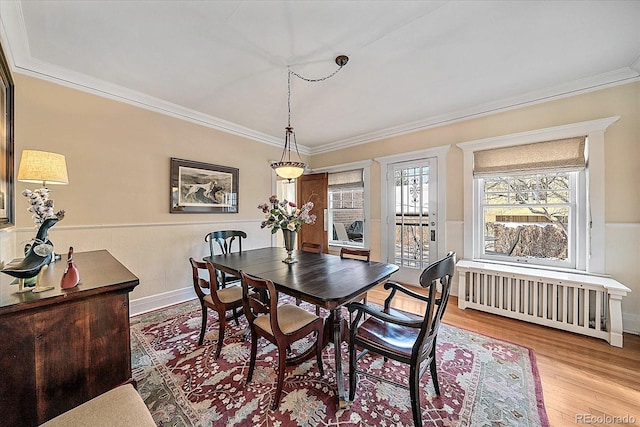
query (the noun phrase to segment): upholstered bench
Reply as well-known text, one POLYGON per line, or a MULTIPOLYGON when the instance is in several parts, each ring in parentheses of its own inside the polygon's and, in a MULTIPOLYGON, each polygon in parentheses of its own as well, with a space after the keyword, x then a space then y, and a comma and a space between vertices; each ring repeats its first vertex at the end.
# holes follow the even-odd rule
POLYGON ((131 384, 126 384, 104 393, 46 422, 41 426, 52 427, 87 426, 98 427, 118 427, 146 426, 155 427, 156 425, 145 403, 131 384))

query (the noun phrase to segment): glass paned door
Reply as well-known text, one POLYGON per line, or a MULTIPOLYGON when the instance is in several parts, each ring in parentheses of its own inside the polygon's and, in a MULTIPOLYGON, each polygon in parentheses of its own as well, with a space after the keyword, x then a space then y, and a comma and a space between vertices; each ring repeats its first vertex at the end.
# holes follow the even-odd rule
POLYGON ((388 254, 393 254, 393 262, 402 268, 413 269, 421 271, 430 263, 430 252, 436 254, 435 246, 436 242, 437 189, 435 181, 435 163, 426 158, 422 160, 389 165, 388 189, 390 197, 389 216, 391 220, 389 231, 389 246, 388 254))

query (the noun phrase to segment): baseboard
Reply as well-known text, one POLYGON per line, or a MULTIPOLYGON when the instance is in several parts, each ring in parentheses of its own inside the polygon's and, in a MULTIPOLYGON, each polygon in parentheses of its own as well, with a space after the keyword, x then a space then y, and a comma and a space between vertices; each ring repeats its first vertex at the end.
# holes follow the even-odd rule
POLYGON ((640 315, 628 313, 623 313, 623 332, 633 334, 640 335, 640 315))
POLYGON ((176 304, 196 298, 193 287, 186 287, 184 288, 155 295, 141 298, 130 301, 130 317, 176 304))

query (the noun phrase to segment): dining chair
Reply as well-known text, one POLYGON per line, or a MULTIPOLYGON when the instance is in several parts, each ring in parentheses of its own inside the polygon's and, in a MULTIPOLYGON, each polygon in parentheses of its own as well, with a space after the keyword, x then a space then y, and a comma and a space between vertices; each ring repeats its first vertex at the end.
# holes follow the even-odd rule
MULTIPOLYGON (((350 259, 359 260, 365 262, 370 262, 370 249, 356 249, 352 248, 342 247, 340 253, 340 257, 343 259, 350 259)), ((366 304, 367 302, 367 292, 358 297, 355 301, 361 301, 366 304)), ((352 320, 352 316, 350 312, 350 324, 352 320)))
POLYGON ((431 264, 420 275, 420 285, 428 290, 428 295, 413 291, 394 282, 388 282, 383 286, 391 292, 385 300, 383 311, 358 302, 349 303, 348 308, 350 313, 355 313, 355 318, 351 324, 349 348, 349 382, 350 390, 349 397, 352 402, 355 398, 357 374, 368 375, 380 380, 397 384, 392 381, 357 369, 357 362, 369 352, 383 356, 385 361, 389 359, 409 365, 409 386, 414 425, 418 427, 422 426, 421 406, 419 386, 422 375, 429 367, 436 395, 440 395, 436 366, 436 342, 441 320, 447 305, 456 259, 456 252, 449 252, 446 257, 431 264), (425 315, 421 317, 403 313, 391 308, 391 303, 397 291, 426 303, 425 315), (364 313, 369 314, 367 319, 358 324, 364 313), (437 295, 438 282, 442 285, 437 295))
POLYGON ((323 253, 324 249, 324 244, 320 243, 316 243, 305 241, 301 243, 301 251, 305 252, 314 253, 323 253))
POLYGON ((215 356, 216 360, 220 355, 224 339, 226 325, 228 320, 234 319, 237 326, 239 326, 238 318, 242 315, 242 310, 237 310, 242 308, 242 286, 231 286, 224 288, 220 287, 217 278, 216 270, 211 263, 197 261, 191 258, 189 260, 192 267, 193 285, 201 305, 202 311, 202 318, 201 329, 198 344, 202 346, 206 329, 208 315, 207 310, 209 307, 217 312, 219 324, 218 329, 218 338, 215 356), (227 312, 231 310, 231 315, 227 317, 227 312), (205 278, 208 274, 208 279, 201 277, 201 273, 205 278))
MULTIPOLYGON (((221 254, 228 254, 234 252, 234 246, 237 247, 236 252, 242 253, 242 241, 247 238, 247 234, 243 231, 235 230, 221 230, 211 232, 205 235, 205 242, 209 243, 210 254, 211 258, 215 255, 214 242, 217 244, 221 254)), ((221 287, 226 287, 228 283, 240 281, 240 278, 221 271, 217 271, 219 282, 220 280, 221 287)))
POLYGON ((315 340, 314 345, 319 374, 324 375, 322 360, 323 319, 301 308, 291 304, 278 305, 278 294, 272 281, 251 276, 241 271, 242 285, 242 301, 245 314, 248 320, 251 337, 251 344, 250 363, 246 382, 250 383, 254 371, 257 352, 257 342, 259 337, 263 337, 276 346, 278 350, 277 383, 276 390, 271 409, 275 410, 279 405, 283 387, 286 366, 297 363, 296 357, 287 358, 288 350, 293 343, 315 332, 315 340))

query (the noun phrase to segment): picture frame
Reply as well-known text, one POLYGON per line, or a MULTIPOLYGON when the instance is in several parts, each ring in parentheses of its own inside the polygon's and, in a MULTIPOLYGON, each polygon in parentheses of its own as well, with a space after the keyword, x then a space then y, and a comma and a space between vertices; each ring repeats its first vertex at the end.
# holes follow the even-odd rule
POLYGON ((2 46, 0 44, 0 155, 0 228, 6 228, 14 225, 15 218, 14 197, 15 199, 14 172, 14 84, 9 65, 6 59, 2 46))
POLYGON ((238 213, 239 177, 239 169, 230 167, 176 158, 171 158, 170 171, 170 213, 238 213))

